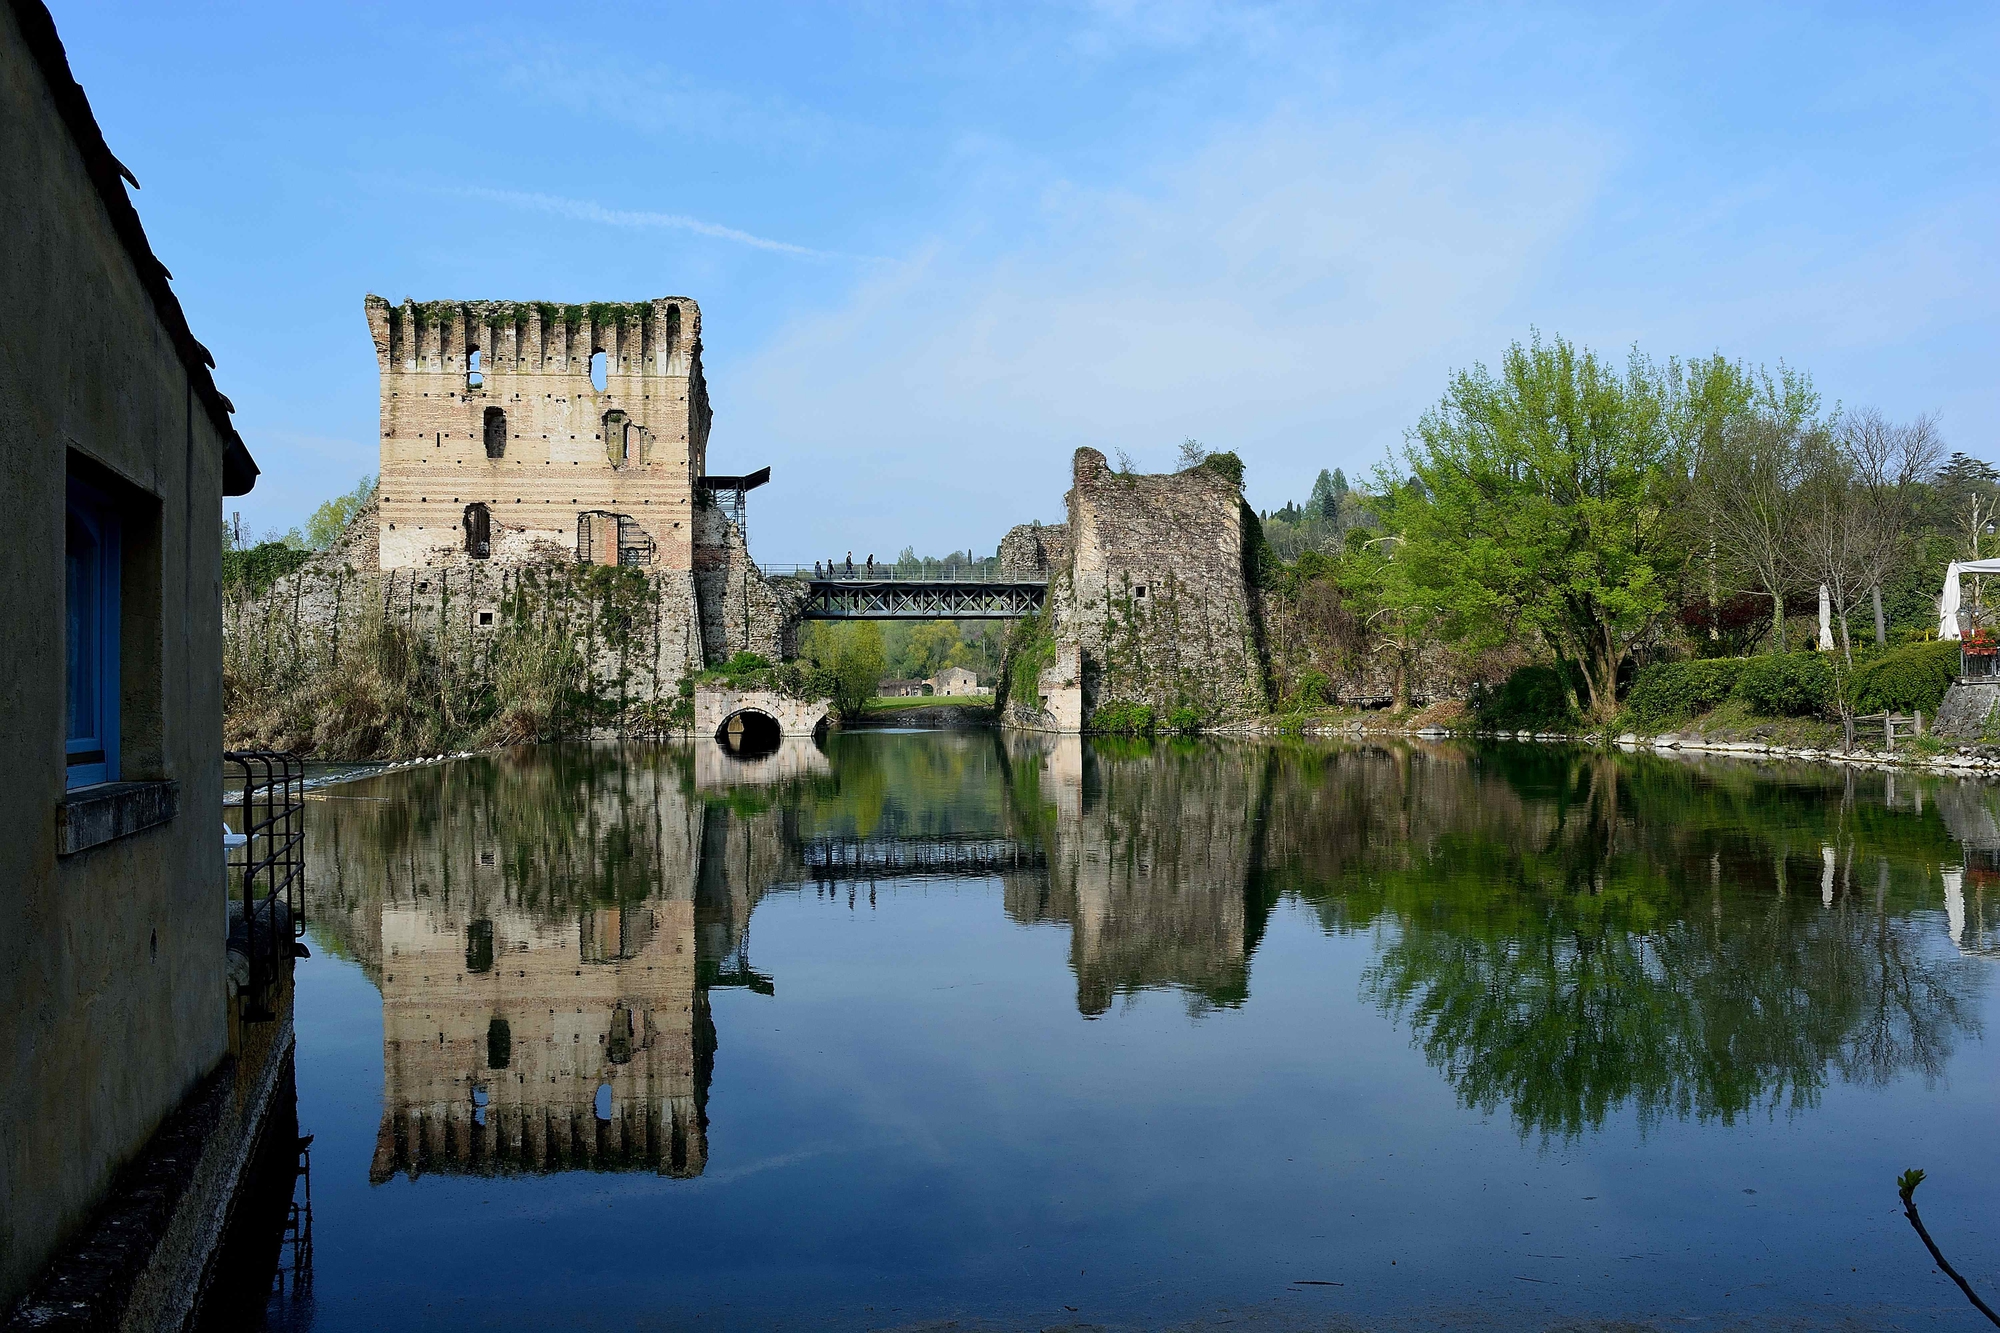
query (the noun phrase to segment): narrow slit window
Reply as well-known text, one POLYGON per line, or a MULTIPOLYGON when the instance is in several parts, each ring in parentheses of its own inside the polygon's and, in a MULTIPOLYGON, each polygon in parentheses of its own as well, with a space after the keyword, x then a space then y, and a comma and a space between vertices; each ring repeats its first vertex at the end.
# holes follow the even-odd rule
POLYGON ((600 350, 593 352, 590 361, 590 377, 593 388, 600 393, 605 391, 607 383, 607 358, 605 353, 600 350))
POLYGON ((483 379, 482 356, 479 348, 473 347, 468 350, 466 384, 468 389, 478 389, 483 387, 483 379))

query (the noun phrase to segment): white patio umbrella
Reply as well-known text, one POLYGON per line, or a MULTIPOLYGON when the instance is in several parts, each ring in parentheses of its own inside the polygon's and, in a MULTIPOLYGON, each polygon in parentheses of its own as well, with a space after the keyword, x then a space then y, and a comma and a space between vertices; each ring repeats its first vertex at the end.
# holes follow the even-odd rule
POLYGON ((1944 640, 1956 640, 1961 637, 1958 620, 1961 603, 1960 575, 1965 574, 2000 574, 2000 558, 1973 561, 1951 562, 1948 566, 1938 605, 1940 619, 1938 637, 1944 640))

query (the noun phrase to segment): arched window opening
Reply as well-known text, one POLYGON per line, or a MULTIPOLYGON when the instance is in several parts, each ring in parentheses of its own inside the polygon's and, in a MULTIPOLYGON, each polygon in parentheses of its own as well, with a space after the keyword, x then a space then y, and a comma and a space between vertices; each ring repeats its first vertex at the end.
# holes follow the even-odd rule
POLYGON ((480 389, 483 385, 483 373, 481 351, 476 346, 468 348, 466 384, 468 389, 480 389))
POLYGON ((678 348, 681 328, 680 308, 676 305, 669 305, 665 315, 664 349, 667 360, 671 362, 678 348))
POLYGON ((598 392, 604 392, 607 384, 607 356, 602 350, 592 352, 590 363, 590 377, 593 388, 598 392))
POLYGON ((490 514, 487 506, 482 503, 473 503, 465 507, 463 523, 465 531, 465 550, 472 558, 482 560, 489 558, 491 550, 490 514))
POLYGON ((483 431, 486 458, 499 459, 504 457, 507 427, 505 411, 497 407, 485 408, 483 431))

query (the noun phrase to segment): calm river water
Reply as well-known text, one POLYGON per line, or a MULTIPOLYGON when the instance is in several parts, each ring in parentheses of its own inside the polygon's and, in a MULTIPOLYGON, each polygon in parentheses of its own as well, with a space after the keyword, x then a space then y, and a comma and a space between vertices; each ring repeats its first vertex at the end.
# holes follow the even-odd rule
POLYGON ((2000 1022, 2000 790, 1956 781, 1503 745, 1493 747, 1094 743, 1014 735, 858 732, 744 763, 714 747, 530 749, 329 787, 309 806, 311 946, 297 998, 299 1122, 312 1145, 313 1282, 272 1301, 273 1326, 348 1329, 1164 1328, 1983 1327, 1900 1217, 1894 1177, 1921 1165, 1925 1221, 1959 1267, 2000 1296, 2000 1064, 1988 1039, 2000 1022))

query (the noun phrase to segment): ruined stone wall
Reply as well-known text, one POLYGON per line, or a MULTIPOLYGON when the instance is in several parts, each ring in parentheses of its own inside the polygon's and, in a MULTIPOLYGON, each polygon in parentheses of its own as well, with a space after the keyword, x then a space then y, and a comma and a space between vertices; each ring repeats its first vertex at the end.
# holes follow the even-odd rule
POLYGON ((746 648, 778 661, 795 653, 795 614, 806 588, 793 580, 766 581, 750 560, 739 527, 714 508, 698 510, 707 542, 697 550, 701 571, 650 567, 596 567, 564 557, 541 562, 475 561, 426 567, 376 570, 370 562, 379 520, 372 505, 358 516, 340 545, 280 580, 259 597, 231 599, 225 607, 232 743, 311 744, 298 728, 253 718, 239 700, 252 695, 318 690, 330 676, 362 665, 356 655, 372 619, 391 620, 425 642, 464 689, 507 688, 494 654, 504 635, 524 630, 557 630, 573 639, 584 657, 584 703, 598 715, 598 725, 640 733, 656 730, 662 712, 674 706, 684 679, 746 648))
POLYGON ((380 569, 426 568, 468 563, 469 506, 487 506, 491 560, 545 561, 551 548, 575 555, 581 515, 614 513, 628 518, 626 542, 650 538, 655 568, 684 572, 693 569, 695 481, 704 471, 712 415, 702 371, 699 306, 687 297, 586 305, 501 301, 390 303, 370 294, 364 304, 380 374, 381 524, 380 569), (606 356, 605 388, 593 387, 590 362, 597 351, 606 356))
POLYGON ((1264 712, 1268 699, 1252 589, 1246 576, 1245 534, 1240 486, 1205 466, 1169 476, 1114 473, 1095 449, 1076 451, 1068 509, 1068 566, 1055 569, 1049 595, 1058 660, 1042 693, 1074 688, 1085 723, 1098 708, 1113 703, 1149 705, 1162 720, 1176 709, 1190 709, 1206 724, 1264 712), (1072 664, 1059 655, 1071 644, 1079 654, 1072 664))
POLYGON ((741 651, 754 652, 774 662, 795 657, 797 612, 809 593, 806 584, 796 579, 766 580, 749 555, 743 530, 720 509, 712 506, 696 510, 693 583, 700 612, 701 645, 709 665, 719 665, 741 651))
POLYGON ((1047 577, 1053 571, 1066 568, 1069 560, 1070 534, 1068 526, 1031 523, 1014 526, 1003 538, 998 549, 998 561, 1003 577, 1047 577))

